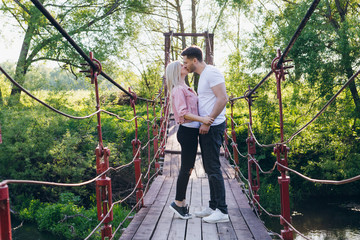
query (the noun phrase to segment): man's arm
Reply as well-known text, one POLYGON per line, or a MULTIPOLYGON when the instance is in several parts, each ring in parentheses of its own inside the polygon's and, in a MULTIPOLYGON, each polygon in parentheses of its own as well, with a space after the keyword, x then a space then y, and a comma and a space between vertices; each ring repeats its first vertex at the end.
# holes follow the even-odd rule
MULTIPOLYGON (((222 111, 226 105, 228 101, 228 97, 226 91, 225 83, 221 83, 211 88, 213 92, 216 97, 216 101, 211 113, 210 114, 209 116, 215 119, 222 111)), ((209 130, 210 126, 210 125, 201 124, 199 131, 200 134, 207 134, 209 130)))
POLYGON ((222 111, 226 105, 228 101, 228 97, 226 91, 225 83, 221 83, 211 88, 216 97, 216 101, 213 109, 209 116, 215 119, 222 111))

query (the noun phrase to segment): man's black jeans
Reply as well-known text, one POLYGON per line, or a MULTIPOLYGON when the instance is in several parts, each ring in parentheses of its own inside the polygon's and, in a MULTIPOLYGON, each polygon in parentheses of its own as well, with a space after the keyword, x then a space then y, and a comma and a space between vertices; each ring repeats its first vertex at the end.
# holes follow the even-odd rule
POLYGON ((225 190, 224 181, 221 170, 220 157, 220 148, 222 144, 223 140, 223 136, 225 128, 225 122, 215 126, 211 126, 207 134, 200 134, 199 136, 202 158, 205 171, 208 176, 209 185, 210 189, 210 196, 209 207, 214 210, 217 208, 223 213, 227 214, 228 212, 225 197, 225 190))
POLYGON ((180 125, 177 134, 177 139, 181 146, 181 166, 177 181, 176 194, 175 200, 179 201, 183 201, 186 197, 186 191, 191 171, 194 167, 197 152, 198 142, 199 128, 193 128, 187 127, 180 125))

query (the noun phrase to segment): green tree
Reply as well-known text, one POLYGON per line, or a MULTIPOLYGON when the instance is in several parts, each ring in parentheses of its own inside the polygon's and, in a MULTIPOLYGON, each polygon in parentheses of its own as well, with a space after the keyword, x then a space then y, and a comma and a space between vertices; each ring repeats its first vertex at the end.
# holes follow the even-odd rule
MULTIPOLYGON (((333 93, 333 88, 337 85, 341 85, 355 73, 356 64, 360 58, 360 44, 357 40, 360 35, 358 13, 359 15, 360 7, 356 0, 327 0, 320 3, 308 22, 305 28, 289 53, 289 58, 294 59, 295 65, 295 78, 291 79, 297 82, 300 78, 310 83, 315 87, 320 95, 330 97, 333 93)), ((279 46, 282 50, 286 47, 309 7, 312 1, 285 1, 271 10, 266 11, 263 9, 259 12, 264 20, 262 24, 257 26, 258 31, 253 36, 253 40, 254 44, 250 47, 252 62, 256 67, 262 66, 264 62, 268 63, 270 59, 274 57, 275 53, 274 47, 279 46)), ((355 109, 354 119, 359 118, 360 108, 360 100, 358 91, 356 88, 356 81, 353 81, 349 86, 355 109)))
MULTIPOLYGON (((128 36, 132 35, 133 30, 136 25, 134 21, 134 13, 144 10, 147 1, 138 1, 134 0, 126 1, 113 0, 99 1, 82 1, 74 0, 62 2, 51 0, 42 0, 41 2, 85 52, 94 51, 97 59, 103 60, 121 50, 120 48, 128 36)), ((79 56, 71 46, 66 42, 62 36, 48 21, 30 1, 21 1, 2 0, 0 7, 0 11, 9 16, 15 17, 18 23, 18 27, 24 31, 24 37, 20 54, 17 63, 14 78, 22 85, 25 81, 25 77, 28 72, 31 65, 36 62, 46 60, 64 63, 68 68, 79 67, 82 61, 79 56)), ((14 87, 11 91, 11 101, 13 104, 19 102, 20 96, 20 90, 14 87)))

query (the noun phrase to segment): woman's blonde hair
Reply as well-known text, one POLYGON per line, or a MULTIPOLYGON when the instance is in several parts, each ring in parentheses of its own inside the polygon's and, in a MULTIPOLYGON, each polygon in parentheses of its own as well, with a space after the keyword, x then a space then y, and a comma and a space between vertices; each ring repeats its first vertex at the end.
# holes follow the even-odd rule
POLYGON ((166 77, 167 85, 169 92, 170 94, 172 90, 172 89, 180 83, 181 73, 181 63, 178 61, 174 61, 169 64, 166 69, 166 77))

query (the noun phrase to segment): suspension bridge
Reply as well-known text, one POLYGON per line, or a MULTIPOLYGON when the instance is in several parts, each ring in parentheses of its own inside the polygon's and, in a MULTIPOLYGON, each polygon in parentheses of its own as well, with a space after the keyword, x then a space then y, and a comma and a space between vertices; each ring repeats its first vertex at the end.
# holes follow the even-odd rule
MULTIPOLYGON (((99 61, 95 59, 93 53, 87 55, 51 15, 38 0, 30 0, 74 48, 87 63, 89 68, 85 70, 94 85, 96 100, 95 112, 86 116, 73 116, 60 111, 37 98, 25 89, 2 68, 0 70, 13 84, 26 94, 49 109, 66 117, 79 120, 97 116, 98 144, 96 151, 96 177, 80 183, 64 183, 29 180, 3 180, 0 184, 0 239, 5 240, 12 240, 10 213, 9 184, 37 184, 51 186, 76 187, 96 182, 96 192, 98 224, 85 239, 97 236, 102 239, 113 239, 122 228, 124 222, 136 209, 138 210, 130 224, 123 232, 120 239, 271 239, 269 232, 258 217, 259 212, 279 219, 283 229, 280 233, 270 233, 282 239, 288 240, 293 239, 294 232, 305 239, 309 239, 298 231, 291 223, 289 192, 290 173, 296 174, 313 183, 340 185, 359 180, 360 175, 339 181, 312 179, 288 167, 288 153, 289 149, 286 145, 320 116, 326 109, 360 73, 356 72, 323 107, 315 116, 288 139, 284 139, 284 127, 281 82, 285 80, 286 69, 291 68, 290 61, 286 57, 317 6, 320 0, 314 0, 284 51, 278 50, 276 58, 272 60, 271 71, 253 88, 249 87, 243 96, 231 98, 229 102, 231 112, 227 116, 230 123, 224 134, 223 154, 221 158, 223 175, 225 179, 227 199, 230 219, 230 223, 207 224, 196 218, 184 221, 175 217, 167 207, 174 197, 174 185, 179 169, 179 146, 175 139, 177 127, 172 120, 169 104, 169 98, 164 80, 158 95, 151 99, 138 97, 131 89, 127 91, 104 72, 99 61), (280 133, 280 142, 269 144, 260 144, 252 130, 252 112, 254 93, 274 73, 277 85, 277 97, 279 105, 280 133), (132 143, 133 159, 124 165, 113 167, 109 165, 110 150, 104 145, 101 127, 101 114, 108 114, 119 120, 133 122, 136 130, 132 143), (116 114, 101 108, 99 94, 98 79, 100 75, 127 94, 134 113, 133 119, 126 119, 116 114), (281 214, 271 214, 261 206, 258 190, 260 189, 260 173, 265 174, 273 172, 276 168, 280 173, 278 180, 280 186, 281 214), (247 141, 248 153, 242 154, 238 149, 233 114, 234 102, 240 99, 245 99, 249 109, 248 136, 247 141), (135 167, 135 187, 128 196, 118 200, 113 199, 111 185, 112 179, 108 176, 111 171, 119 171, 131 165, 135 167), (114 205, 124 203, 131 195, 136 195, 136 203, 124 221, 117 226, 112 226, 114 205), (262 170, 256 159, 256 147, 273 148, 277 159, 270 171, 262 170), (142 143, 138 137, 138 120, 146 121, 148 138, 142 143), (147 116, 139 116, 136 111, 137 101, 144 101, 147 105, 147 116), (248 164, 247 178, 238 167, 240 157, 246 159, 248 164), (141 155, 147 148, 147 171, 141 172, 141 155), (157 104, 161 106, 159 113, 154 109, 157 104), (151 105, 153 109, 153 117, 150 116, 151 105), (153 147, 153 156, 149 149, 153 147)), ((187 196, 191 211, 196 211, 208 201, 209 192, 206 177, 202 165, 200 155, 198 155, 195 170, 192 174, 188 189, 187 196)), ((165 67, 170 61, 170 37, 175 36, 201 36, 205 38, 206 50, 206 62, 212 64, 213 35, 207 32, 199 34, 165 33, 165 67)), ((7 140, 1 138, 0 130, 0 143, 7 140)))

